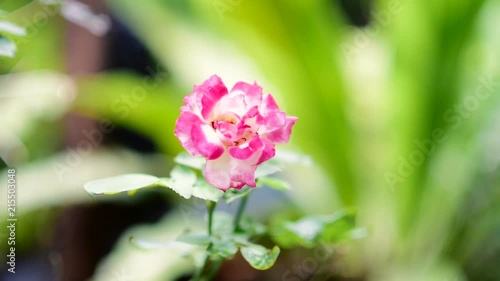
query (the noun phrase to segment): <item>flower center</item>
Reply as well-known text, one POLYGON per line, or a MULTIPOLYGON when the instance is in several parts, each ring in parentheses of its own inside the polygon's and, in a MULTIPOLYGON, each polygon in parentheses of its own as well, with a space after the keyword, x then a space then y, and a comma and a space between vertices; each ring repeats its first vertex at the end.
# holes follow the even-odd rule
POLYGON ((253 137, 254 133, 251 126, 247 124, 237 116, 233 114, 225 114, 220 116, 217 119, 210 122, 211 125, 214 130, 226 147, 233 146, 238 146, 245 143, 253 137))

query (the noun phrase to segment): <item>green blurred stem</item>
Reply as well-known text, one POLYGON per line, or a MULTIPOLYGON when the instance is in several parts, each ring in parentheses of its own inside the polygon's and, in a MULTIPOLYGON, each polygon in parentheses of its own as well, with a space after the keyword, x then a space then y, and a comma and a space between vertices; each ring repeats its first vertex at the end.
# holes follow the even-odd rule
MULTIPOLYGON (((197 273, 193 276, 192 281, 209 281, 213 279, 219 270, 223 262, 223 259, 219 259, 213 262, 214 263, 210 262, 210 256, 206 253, 205 259, 203 265, 197 273)), ((242 198, 233 222, 233 226, 234 232, 240 231, 240 223, 249 198, 250 193, 242 198)), ((211 201, 207 203, 208 215, 208 232, 209 236, 212 236, 213 214, 217 203, 211 201)), ((210 243, 207 250, 213 245, 210 243)))
POLYGON ((244 211, 248 201, 249 196, 251 192, 248 193, 248 194, 241 199, 241 202, 238 208, 233 224, 234 228, 233 227, 235 233, 236 232, 240 230, 240 222, 244 211))
MULTIPOLYGON (((247 204, 250 193, 248 194, 242 198, 239 206, 234 220, 233 225, 234 232, 236 232, 240 230, 240 222, 245 209, 247 204)), ((220 259, 213 263, 212 269, 210 271, 207 277, 207 281, 209 281, 213 279, 218 271, 224 260, 220 259)))
POLYGON ((207 203, 208 215, 208 235, 211 236, 212 236, 213 215, 213 214, 217 204, 217 202, 210 201, 207 203))
MULTIPOLYGON (((208 271, 208 270, 211 266, 210 261, 210 257, 208 253, 207 252, 202 268, 201 266, 200 270, 195 273, 191 280, 194 281, 211 280, 208 275, 205 279, 204 277, 204 273, 208 271)), ((209 201, 207 201, 208 221, 208 235, 212 237, 213 220, 213 216, 215 208, 216 208, 217 202, 209 201)), ((212 245, 212 243, 210 243, 207 248, 208 251, 212 245)), ((209 276, 210 274, 212 272, 209 272, 209 276)))

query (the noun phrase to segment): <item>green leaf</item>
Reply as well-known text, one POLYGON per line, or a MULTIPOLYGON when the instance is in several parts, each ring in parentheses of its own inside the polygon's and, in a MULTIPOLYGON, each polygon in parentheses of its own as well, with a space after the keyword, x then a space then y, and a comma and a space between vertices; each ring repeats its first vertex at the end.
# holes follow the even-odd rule
POLYGON ((266 226, 258 222, 257 222, 252 218, 248 216, 244 216, 241 221, 240 223, 240 227, 243 231, 245 233, 251 236, 256 236, 264 234, 266 231, 266 226))
POLYGON ((24 28, 7 21, 0 20, 0 33, 6 33, 19 36, 25 36, 26 34, 26 29, 24 28))
POLYGON ((283 191, 285 190, 289 190, 291 185, 287 182, 283 180, 277 178, 269 177, 262 177, 257 180, 257 186, 260 187, 266 186, 274 189, 283 191))
POLYGON ((318 217, 308 217, 301 219, 296 222, 286 224, 286 228, 287 228, 301 239, 307 244, 313 244, 316 242, 323 231, 325 223, 324 220, 318 217))
POLYGON ((182 165, 193 168, 198 170, 202 170, 205 164, 206 160, 202 157, 196 157, 192 156, 186 152, 180 152, 174 159, 175 162, 182 165))
POLYGON ((194 185, 193 189, 192 196, 200 199, 214 201, 212 202, 217 202, 224 194, 224 192, 210 185, 204 180, 198 180, 196 184, 194 185))
POLYGON ((239 190, 235 189, 229 189, 223 194, 223 198, 225 201, 228 204, 239 198, 243 197, 249 194, 252 190, 252 188, 248 186, 244 186, 243 188, 239 190))
POLYGON ((280 252, 279 246, 274 246, 272 250, 269 250, 264 247, 260 245, 255 244, 251 244, 248 246, 241 248, 241 252, 246 261, 254 268, 260 270, 266 270, 272 267, 277 259, 280 252))
POLYGON ((175 166, 171 172, 171 177, 162 179, 161 183, 168 187, 186 199, 189 199, 192 195, 193 191, 193 187, 197 180, 197 177, 194 171, 183 166, 175 166))
POLYGON ((121 192, 134 190, 155 185, 159 182, 159 178, 151 175, 141 174, 127 174, 125 175, 115 176, 91 181, 85 184, 84 187, 87 192, 91 194, 113 194, 121 192))
POLYGON ((238 249, 238 248, 235 242, 229 237, 225 237, 222 239, 214 239, 212 244, 211 246, 207 251, 210 255, 217 259, 218 258, 220 257, 225 259, 229 258, 233 256, 237 253, 238 249))
POLYGON ((14 57, 17 49, 15 44, 10 40, 6 38, 0 36, 0 56, 10 57, 10 58, 14 57))
POLYGON ((268 161, 263 163, 258 166, 255 173, 255 176, 257 179, 263 177, 271 175, 282 170, 281 169, 279 162, 275 160, 270 160, 268 161))
POLYGON ((177 241, 189 244, 196 245, 207 246, 209 245, 211 241, 211 237, 206 234, 202 233, 186 233, 177 238, 177 241))
POLYGON ((324 230, 320 238, 321 242, 333 244, 365 238, 368 234, 367 228, 356 228, 355 217, 355 213, 347 211, 342 214, 341 212, 337 213, 337 217, 333 216, 329 217, 325 225, 324 230))
POLYGON ((349 241, 366 237, 367 231, 362 228, 356 228, 355 217, 355 210, 343 210, 326 216, 311 216, 305 217, 293 222, 286 219, 273 219, 271 222, 270 233, 274 241, 280 245, 289 248, 298 246, 313 247, 323 243, 335 244, 342 242, 349 241))

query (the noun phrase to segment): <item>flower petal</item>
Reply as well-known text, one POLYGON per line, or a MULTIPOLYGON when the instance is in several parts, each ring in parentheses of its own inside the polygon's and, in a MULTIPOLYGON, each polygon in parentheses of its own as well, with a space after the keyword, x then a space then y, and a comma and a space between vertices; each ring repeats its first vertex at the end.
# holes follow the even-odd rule
POLYGON ((258 161, 261 156, 261 152, 256 153, 246 160, 242 160, 231 157, 229 153, 225 152, 222 156, 214 160, 207 160, 205 167, 205 177, 208 183, 213 186, 224 191, 231 187, 240 189, 245 185, 256 187, 255 177, 255 173, 258 161))
POLYGON ((228 95, 224 96, 219 102, 216 110, 220 116, 226 116, 229 112, 235 114, 240 118, 246 114, 248 108, 245 101, 245 96, 243 93, 239 94, 238 92, 233 92, 228 95))
POLYGON ((183 112, 187 111, 197 115, 201 118, 203 119, 202 115, 201 114, 201 110, 202 106, 201 101, 203 94, 204 93, 194 92, 189 95, 185 96, 183 100, 184 104, 180 109, 182 113, 183 112))
POLYGON ((223 97, 228 94, 228 90, 222 81, 221 78, 216 75, 213 75, 202 84, 198 86, 196 86, 194 91, 198 93, 202 93, 201 104, 202 108, 201 109, 201 113, 204 119, 208 119, 219 100, 223 97))
POLYGON ((276 152, 275 149, 274 145, 269 141, 266 139, 262 139, 264 146, 263 150, 262 148, 262 153, 257 163, 257 165, 258 165, 274 157, 276 152))
POLYGON ((235 159, 237 158, 231 158, 230 162, 229 170, 229 174, 232 182, 238 182, 243 183, 251 187, 256 187, 255 177, 255 173, 257 166, 258 159, 260 158, 261 152, 252 155, 249 159, 245 160, 235 159))
POLYGON ((207 160, 205 166, 204 173, 207 183, 221 190, 225 191, 232 186, 231 179, 229 173, 229 163, 231 159, 228 153, 224 153, 222 156, 217 159, 213 160, 207 160))
POLYGON ((235 92, 239 92, 245 95, 245 102, 248 107, 252 107, 260 104, 262 100, 262 88, 263 87, 259 86, 255 81, 254 84, 250 84, 245 82, 237 82, 233 87, 230 92, 232 93, 235 92))
POLYGON ((276 127, 276 124, 270 124, 269 128, 271 128, 271 130, 264 132, 261 136, 266 139, 273 143, 285 143, 289 141, 290 136, 293 125, 295 124, 298 118, 293 116, 285 116, 283 125, 279 127, 276 127))
POLYGON ((279 111, 279 108, 275 100, 271 94, 265 94, 262 99, 262 102, 259 107, 259 111, 263 116, 267 116, 270 112, 279 111))
POLYGON ((195 156, 199 156, 200 154, 192 138, 191 130, 193 126, 199 126, 202 122, 199 117, 195 114, 191 112, 187 111, 183 111, 180 116, 177 120, 174 132, 175 135, 179 140, 181 144, 191 155, 195 156))
POLYGON ((191 127, 191 136, 193 143, 200 155, 204 156, 209 160, 217 159, 224 153, 225 147, 215 132, 212 127, 206 124, 198 124, 191 127))
POLYGON ((252 139, 244 143, 237 146, 233 146, 229 148, 229 152, 231 156, 237 159, 244 160, 248 159, 249 158, 255 153, 260 153, 263 148, 264 148, 264 144, 258 135, 255 135, 252 139))

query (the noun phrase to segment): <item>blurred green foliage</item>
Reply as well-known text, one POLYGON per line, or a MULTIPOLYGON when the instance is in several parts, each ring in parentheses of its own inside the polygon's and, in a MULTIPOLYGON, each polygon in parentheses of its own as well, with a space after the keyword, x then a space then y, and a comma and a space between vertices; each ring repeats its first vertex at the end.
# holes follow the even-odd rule
MULTIPOLYGON (((144 87, 144 78, 132 73, 118 72, 101 73, 75 80, 79 94, 71 110, 99 119, 106 118, 152 139, 163 154, 174 155, 182 149, 172 134, 182 97, 214 71, 221 75, 257 73, 265 90, 277 95, 288 113, 300 117, 292 137, 294 147, 312 156, 325 177, 320 179, 305 172, 290 175, 292 199, 303 190, 314 198, 325 200, 324 189, 331 191, 331 203, 321 207, 326 212, 346 206, 356 206, 359 214, 357 224, 370 229, 368 237, 355 244, 350 251, 351 275, 364 275, 371 280, 465 280, 494 281, 500 277, 500 224, 499 107, 499 58, 500 42, 498 38, 500 4, 497 0, 432 1, 380 0, 373 3, 368 27, 352 27, 337 1, 318 0, 302 1, 279 1, 218 0, 210 1, 152 0, 148 1, 108 0, 109 9, 130 27, 169 73, 159 73, 162 78, 152 90, 144 87), (143 87, 147 95, 129 104, 122 98, 132 95, 134 87, 143 87)), ((8 77, 38 70, 63 71, 63 19, 55 15, 39 26, 36 21, 24 21, 32 18, 40 1, 11 3, 1 9, 11 13, 0 17, 26 27, 28 32, 27 40, 18 42, 18 55, 12 59, 0 58, 0 72, 8 77)), ((60 119, 35 126, 21 138, 33 156, 25 162, 51 157, 62 144, 63 134, 58 128, 60 119)), ((307 205, 298 198, 286 213, 309 213, 307 205)), ((0 80, 0 91, 5 82, 0 80)))

